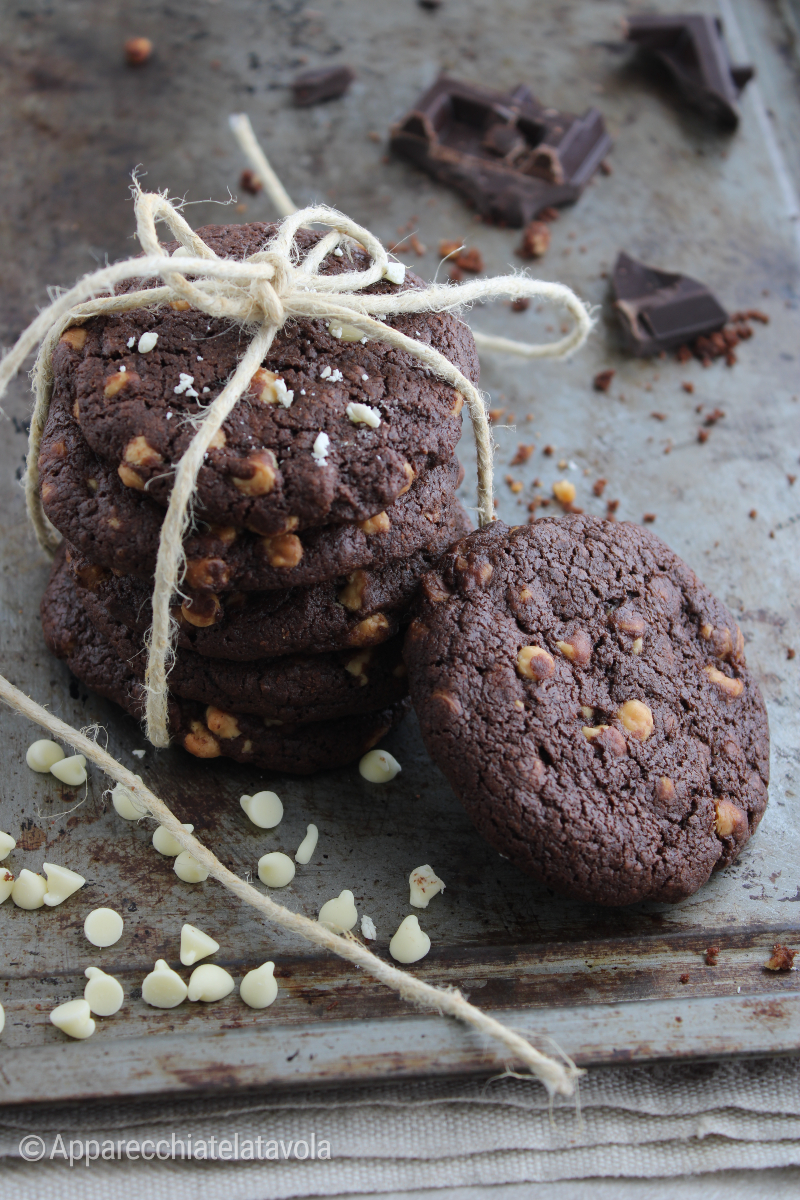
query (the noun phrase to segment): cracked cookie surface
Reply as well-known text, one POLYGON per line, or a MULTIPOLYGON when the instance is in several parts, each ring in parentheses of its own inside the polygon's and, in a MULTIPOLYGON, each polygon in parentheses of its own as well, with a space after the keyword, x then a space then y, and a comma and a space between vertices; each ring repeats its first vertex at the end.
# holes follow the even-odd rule
POLYGON ((425 580, 404 648, 410 688, 426 747, 451 783, 481 835, 510 860, 559 892, 601 904, 622 905, 647 899, 674 902, 696 891, 714 871, 735 860, 766 808, 769 761, 768 721, 763 698, 745 662, 742 635, 731 613, 659 538, 638 526, 573 515, 511 530, 499 523, 457 542, 425 580))

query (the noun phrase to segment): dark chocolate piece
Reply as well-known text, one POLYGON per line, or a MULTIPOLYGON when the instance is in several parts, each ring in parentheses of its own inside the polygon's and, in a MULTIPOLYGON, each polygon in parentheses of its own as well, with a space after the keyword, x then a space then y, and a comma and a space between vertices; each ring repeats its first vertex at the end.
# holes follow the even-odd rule
POLYGON ((547 207, 574 203, 612 146, 601 115, 594 107, 580 117, 542 106, 523 84, 512 93, 503 93, 441 76, 403 119, 391 128, 391 145, 396 153, 414 162, 439 181, 460 191, 484 217, 516 228, 526 224, 547 207))
POLYGON ((346 93, 355 77, 355 72, 347 65, 308 70, 295 77, 292 84, 294 102, 295 106, 309 106, 339 98, 346 93))
POLYGON ((689 276, 664 271, 645 265, 621 251, 615 265, 612 277, 615 310, 620 321, 625 348, 634 356, 648 356, 692 342, 696 338, 722 329, 729 316, 713 295, 703 284, 689 276))
POLYGON ((669 71, 677 87, 688 103, 724 128, 735 129, 739 122, 738 97, 754 74, 754 68, 749 64, 733 65, 723 37, 723 26, 719 18, 700 14, 638 14, 626 20, 626 39, 635 44, 642 53, 657 60, 669 71))

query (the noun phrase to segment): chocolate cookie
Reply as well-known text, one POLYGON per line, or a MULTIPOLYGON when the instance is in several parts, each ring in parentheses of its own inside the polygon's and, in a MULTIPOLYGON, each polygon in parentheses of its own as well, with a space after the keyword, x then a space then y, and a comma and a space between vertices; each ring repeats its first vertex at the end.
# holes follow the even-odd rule
MULTIPOLYGON (((434 565, 449 544, 468 530, 470 522, 458 505, 455 520, 439 534, 433 544, 404 559, 397 560, 376 571, 360 569, 344 576, 308 587, 257 593, 195 593, 181 604, 177 596, 173 612, 179 627, 177 644, 205 656, 240 661, 292 654, 310 654, 378 645, 396 634, 422 575, 434 565)), ((121 623, 141 636, 152 624, 149 584, 129 576, 118 576, 87 561, 70 548, 68 553, 83 604, 97 625, 107 618, 121 623)))
POLYGON ((448 551, 437 570, 423 579, 418 613, 405 640, 410 689, 427 749, 448 778, 479 831, 502 854, 556 890, 600 904, 621 905, 647 899, 672 902, 692 893, 716 870, 733 861, 758 824, 767 802, 769 739, 765 704, 744 659, 742 635, 732 615, 665 544, 643 528, 575 515, 510 530, 500 523, 466 538, 448 551))
MULTIPOLYGON (((169 704, 169 729, 175 740, 196 757, 211 759, 221 756, 265 769, 300 774, 339 767, 355 760, 373 746, 404 716, 410 705, 406 699, 372 713, 304 724, 279 724, 269 718, 234 713, 171 696, 169 704)), ((43 629, 49 649, 65 662, 74 675, 99 694, 121 706, 130 715, 140 720, 144 712, 144 688, 132 670, 120 660, 113 647, 93 626, 79 606, 67 614, 61 606, 50 606, 47 595, 42 606, 43 629)))
MULTIPOLYGON (((293 321, 281 329, 245 397, 224 424, 199 474, 194 510, 209 523, 245 527, 268 537, 327 524, 364 520, 386 509, 406 491, 418 473, 450 460, 460 435, 463 397, 408 354, 378 341, 349 340, 351 327, 337 338, 335 322, 293 321), (324 453, 319 449, 319 432, 327 435, 324 453)), ((193 419, 220 393, 238 364, 249 336, 242 329, 194 310, 183 311, 178 305, 99 317, 65 333, 53 356, 54 396, 64 400, 77 419, 90 447, 116 470, 125 486, 147 493, 162 506, 168 504, 174 469, 194 435, 193 419), (153 349, 138 351, 143 334, 158 335, 153 349)), ((448 313, 393 316, 387 323, 442 353, 476 383, 479 375, 477 355, 469 326, 448 313)), ((209 226, 196 232, 223 257, 240 258, 265 247, 275 227, 257 224, 246 226, 209 226)), ((323 275, 367 266, 365 252, 353 248, 350 261, 331 255, 324 261, 323 275)), ((301 253, 315 245, 321 235, 302 230, 298 237, 301 253)), ((384 281, 369 290, 382 292, 398 290, 384 281)), ((407 274, 407 286, 419 286, 421 281, 407 274)))
MULTIPOLYGON (((402 661, 402 640, 396 637, 378 647, 310 656, 296 655, 244 663, 208 658, 187 650, 178 650, 168 678, 171 693, 220 709, 272 718, 277 724, 311 722, 377 711, 403 698, 407 692, 407 671, 402 661)), ((74 578, 60 550, 42 604, 50 644, 60 644, 64 636, 70 639, 81 609, 74 578)), ((93 608, 94 626, 138 679, 145 678, 146 656, 142 638, 108 617, 98 605, 93 608)))
MULTIPOLYGON (((200 526, 184 540, 188 581, 193 590, 266 590, 308 585, 366 566, 378 567, 413 553, 435 540, 439 529, 451 523, 459 469, 456 458, 419 476, 409 491, 386 510, 364 521, 265 538, 232 526, 200 526)), ((39 460, 41 493, 46 514, 65 539, 95 563, 148 579, 153 577, 164 510, 144 493, 125 487, 116 472, 90 449, 62 398, 53 402, 39 460)))

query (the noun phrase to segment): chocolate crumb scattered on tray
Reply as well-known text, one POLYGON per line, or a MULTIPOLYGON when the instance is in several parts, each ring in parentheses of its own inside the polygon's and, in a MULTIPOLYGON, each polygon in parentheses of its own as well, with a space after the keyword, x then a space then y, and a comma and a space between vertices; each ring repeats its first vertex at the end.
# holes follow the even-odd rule
POLYGON ((689 394, 693 394, 695 389, 694 388, 694 383, 689 381, 683 381, 681 385, 683 390, 689 394))
POLYGON ((608 392, 613 378, 616 372, 610 367, 599 372, 594 376, 593 383, 594 390, 600 392, 608 392))
POLYGON ((793 660, 796 656, 796 651, 793 647, 788 647, 786 651, 786 656, 787 660, 793 660))
POLYGON ((689 979, 689 973, 682 973, 679 978, 679 982, 684 985, 688 983, 689 979))
POLYGON ((788 971, 793 969, 794 959, 800 951, 796 949, 792 949, 785 945, 780 943, 775 943, 771 957, 765 964, 765 969, 773 971, 788 971))
POLYGON ((593 485, 593 494, 598 497, 602 496, 604 490, 607 485, 607 480, 604 478, 598 478, 593 485))
POLYGON ((718 960, 718 956, 720 952, 720 947, 715 945, 709 945, 705 951, 705 960, 706 964, 712 966, 717 965, 718 960))
POLYGON ((530 306, 530 299, 526 297, 521 297, 511 302, 511 311, 517 313, 527 311, 530 306))
POLYGON ((311 69, 298 75, 292 81, 294 105, 301 107, 310 106, 339 98, 345 94, 355 78, 355 73, 348 65, 311 69))
POLYGON ((511 466, 520 465, 528 461, 536 447, 532 444, 526 445, 521 443, 517 448, 513 457, 510 463, 511 466))
POLYGON ((256 195, 263 190, 263 186, 262 182, 253 170, 247 169, 242 172, 240 179, 240 187, 249 194, 256 195))
POLYGON ((525 228, 521 242, 517 252, 519 256, 529 259, 542 257, 549 248, 551 240, 551 234, 548 224, 542 220, 537 220, 529 223, 525 228))

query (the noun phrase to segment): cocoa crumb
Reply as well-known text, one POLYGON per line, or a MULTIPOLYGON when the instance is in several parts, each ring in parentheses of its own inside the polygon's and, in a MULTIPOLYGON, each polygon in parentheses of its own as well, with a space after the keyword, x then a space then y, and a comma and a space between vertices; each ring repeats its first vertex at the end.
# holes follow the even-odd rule
POLYGON ((520 443, 517 448, 515 454, 510 463, 511 466, 520 465, 528 461, 532 454, 535 448, 534 444, 525 445, 520 443))
POLYGON ((787 479, 789 486, 793 486, 797 479, 797 475, 791 474, 787 474, 787 479))
POLYGON ((679 982, 684 985, 688 983, 689 979, 689 973, 682 973, 679 978, 679 982))
POLYGON ((697 436, 697 441, 703 445, 708 439, 709 435, 708 430, 704 429, 699 429, 697 436))
POLYGON ((457 267, 464 271, 475 273, 482 271, 484 267, 482 255, 477 248, 464 248, 461 242, 449 240, 442 240, 439 246, 439 253, 442 258, 447 258, 457 267))
POLYGON ((604 478, 598 478, 593 485, 593 495, 601 497, 607 484, 607 480, 604 478))
POLYGON ((513 494, 518 494, 522 492, 524 486, 522 481, 514 479, 512 475, 506 475, 504 480, 513 494))
POLYGON ((152 54, 153 48, 152 42, 148 39, 143 37, 134 37, 127 40, 124 45, 124 49, 125 59, 128 65, 139 66, 148 61, 152 54))
POLYGON ((754 508, 749 511, 748 515, 751 520, 755 520, 757 517, 757 510, 754 508))
POLYGON ((654 523, 656 520, 656 514, 649 512, 643 515, 643 523, 654 523))
POLYGON ((676 357, 679 363, 685 363, 691 360, 692 356, 692 352, 688 345, 683 345, 676 351, 676 357))
POLYGON ((651 418, 655 419, 662 422, 667 419, 667 414, 658 411, 654 411, 650 413, 651 418))
POLYGON ((615 515, 619 507, 620 501, 618 500, 611 500, 607 502, 606 509, 606 519, 611 521, 616 520, 615 515))
POLYGON ((785 945, 777 942, 773 947, 773 952, 771 957, 765 964, 765 969, 773 971, 787 971, 792 970, 795 957, 800 951, 792 949, 785 945))
POLYGON ((706 964, 712 966, 717 965, 720 948, 714 944, 706 948, 705 953, 705 958, 706 964))
POLYGON ((715 408, 705 416, 704 420, 705 426, 713 426, 718 421, 722 419, 726 416, 725 412, 719 408, 715 408))
POLYGON ((553 446, 548 444, 543 447, 542 453, 546 456, 550 457, 554 454, 555 450, 553 446))
POLYGON ((461 268, 455 265, 450 268, 449 277, 452 282, 460 282, 464 279, 464 274, 461 268))
POLYGON ((693 394, 695 389, 693 382, 687 381, 683 381, 681 387, 682 385, 683 390, 689 394, 693 394))
POLYGON ((510 308, 512 312, 516 312, 517 313, 526 311, 530 306, 530 299, 526 297, 521 297, 511 302, 510 308))
POLYGON ((595 391, 602 392, 608 392, 612 380, 615 374, 615 369, 608 368, 601 371, 596 374, 593 380, 593 386, 595 391))
POLYGON ((605 176, 611 176, 613 173, 613 169, 611 165, 607 160, 603 160, 600 164, 600 173, 605 176))
POLYGON ((240 187, 245 191, 252 195, 256 195, 263 190, 263 185, 260 179, 252 170, 247 169, 242 172, 240 179, 240 187))
POLYGON ((488 410, 488 418, 491 424, 495 424, 499 422, 507 411, 501 408, 497 408, 488 410))
POLYGON ((788 647, 786 651, 786 656, 787 660, 793 660, 796 656, 796 651, 793 647, 788 647))
POLYGON ((525 228, 521 242, 517 250, 519 256, 527 259, 538 258, 544 255, 549 247, 551 239, 551 233, 548 225, 542 220, 535 221, 529 223, 525 228))
POLYGON ((421 257, 426 253, 427 247, 422 243, 420 241, 416 233, 412 233, 409 239, 409 244, 416 255, 421 257))

